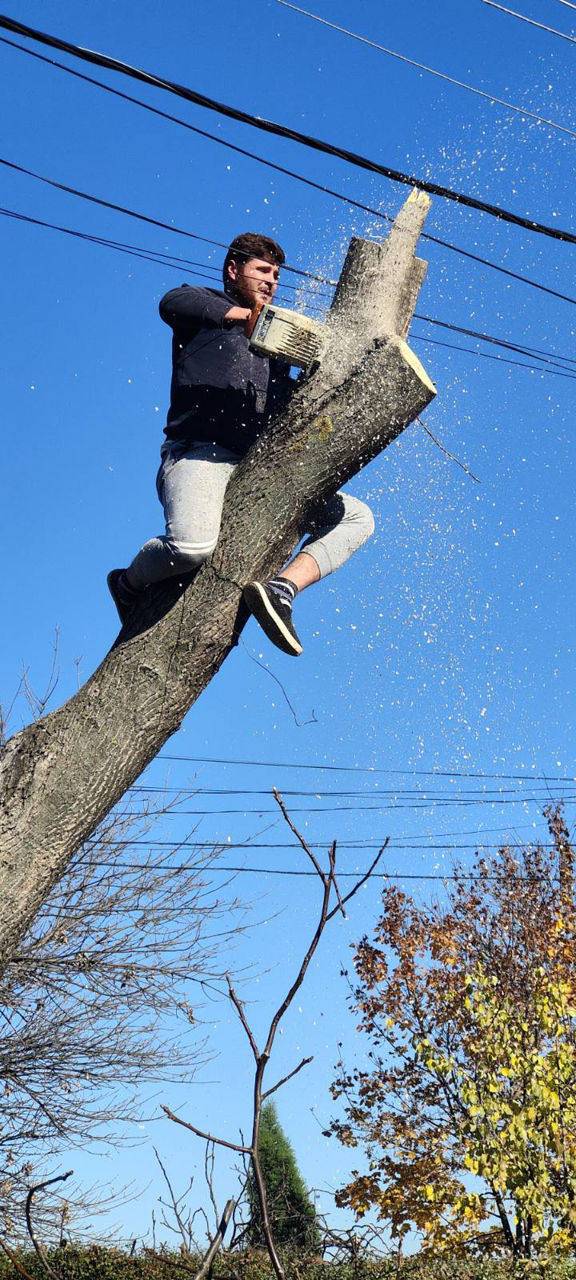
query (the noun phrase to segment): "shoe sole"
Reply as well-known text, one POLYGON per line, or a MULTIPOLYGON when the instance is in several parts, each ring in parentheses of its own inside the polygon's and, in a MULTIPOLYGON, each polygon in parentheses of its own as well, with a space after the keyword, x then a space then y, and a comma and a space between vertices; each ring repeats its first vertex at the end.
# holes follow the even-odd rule
POLYGON ((299 656, 303 651, 299 641, 292 636, 280 618, 273 609, 266 593, 259 583, 253 583, 244 588, 243 597, 248 607, 270 640, 284 652, 291 656, 299 656))

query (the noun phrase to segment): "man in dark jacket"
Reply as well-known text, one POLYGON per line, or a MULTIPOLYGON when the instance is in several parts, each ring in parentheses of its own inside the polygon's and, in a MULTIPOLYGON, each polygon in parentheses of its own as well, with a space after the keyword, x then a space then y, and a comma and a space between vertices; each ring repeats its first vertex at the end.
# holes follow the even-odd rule
MULTIPOLYGON (((126 569, 111 570, 108 583, 122 623, 127 619, 140 591, 151 583, 190 572, 212 554, 218 538, 225 490, 234 470, 279 407, 286 402, 294 385, 285 364, 252 351, 245 328, 253 310, 274 297, 285 253, 271 238, 247 232, 235 238, 227 252, 223 269, 224 291, 183 285, 162 297, 159 315, 173 330, 171 399, 156 486, 166 519, 166 533, 147 542, 126 569)), ((294 657, 303 651, 292 623, 292 606, 296 593, 341 565, 374 531, 370 509, 349 494, 339 493, 319 507, 306 531, 309 535, 301 551, 278 576, 265 583, 251 582, 244 588, 245 601, 273 643, 294 657)))

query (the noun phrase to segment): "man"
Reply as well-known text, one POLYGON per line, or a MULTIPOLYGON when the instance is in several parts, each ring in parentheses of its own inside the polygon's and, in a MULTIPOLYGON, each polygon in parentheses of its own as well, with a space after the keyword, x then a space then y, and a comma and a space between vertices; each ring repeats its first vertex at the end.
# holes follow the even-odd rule
MULTIPOLYGON (((233 239, 223 265, 224 291, 184 285, 165 294, 160 304, 160 316, 173 330, 171 399, 156 486, 166 519, 166 533, 145 543, 128 568, 112 570, 107 582, 123 624, 142 590, 149 584, 194 571, 213 551, 218 540, 225 490, 233 471, 294 387, 286 364, 251 351, 245 330, 253 310, 274 299, 285 254, 279 245, 267 236, 247 232, 233 239)), ((362 502, 343 492, 320 504, 306 530, 308 537, 294 559, 269 582, 251 582, 243 589, 245 602, 273 643, 295 657, 303 651, 292 621, 292 607, 296 594, 340 566, 374 532, 372 514, 362 502)))

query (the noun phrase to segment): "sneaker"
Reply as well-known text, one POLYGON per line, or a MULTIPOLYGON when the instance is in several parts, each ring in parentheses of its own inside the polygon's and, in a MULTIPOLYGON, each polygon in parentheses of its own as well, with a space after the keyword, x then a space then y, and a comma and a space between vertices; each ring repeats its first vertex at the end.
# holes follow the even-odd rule
POLYGON ((138 593, 126 582, 124 569, 114 569, 107 574, 107 585, 117 610, 122 626, 127 620, 137 599, 138 593))
POLYGON ((292 656, 299 656, 302 652, 302 647, 292 623, 292 607, 291 592, 283 592, 269 582, 265 583, 254 581, 246 585, 243 591, 243 597, 247 606, 270 640, 284 652, 292 656))

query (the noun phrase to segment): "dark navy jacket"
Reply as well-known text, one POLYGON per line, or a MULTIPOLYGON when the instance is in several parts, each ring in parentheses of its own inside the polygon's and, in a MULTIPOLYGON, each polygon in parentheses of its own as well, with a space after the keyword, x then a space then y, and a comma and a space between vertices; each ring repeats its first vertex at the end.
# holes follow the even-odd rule
POLYGON ((290 379, 288 365, 250 351, 248 339, 239 324, 223 326, 224 317, 231 307, 240 305, 237 299, 215 289, 184 285, 165 294, 160 303, 160 317, 173 329, 171 400, 165 433, 169 441, 197 440, 215 442, 241 455, 245 453, 265 427, 270 417, 287 399, 295 383, 290 379))

